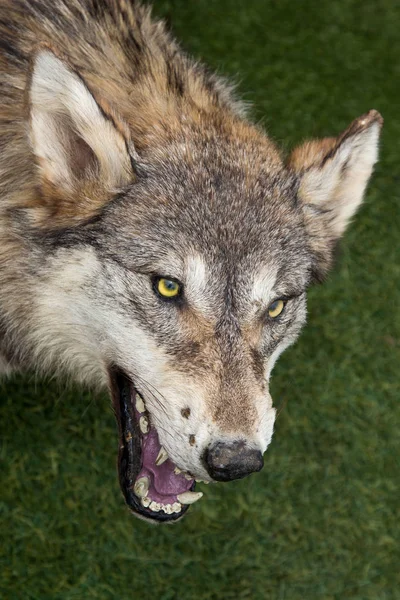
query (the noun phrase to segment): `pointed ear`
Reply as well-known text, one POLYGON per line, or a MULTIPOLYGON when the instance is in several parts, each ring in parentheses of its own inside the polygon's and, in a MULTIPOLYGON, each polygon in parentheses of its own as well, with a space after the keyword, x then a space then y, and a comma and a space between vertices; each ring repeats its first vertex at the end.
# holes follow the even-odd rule
POLYGON ((123 123, 97 103, 82 78, 48 48, 41 48, 34 58, 29 91, 31 142, 39 169, 43 195, 41 200, 51 211, 53 219, 63 222, 82 220, 95 213, 115 193, 134 178, 131 162, 129 134, 123 123))
POLYGON ((367 184, 378 156, 378 142, 383 119, 377 111, 372 111, 358 118, 337 138, 328 138, 306 142, 293 151, 289 159, 289 167, 296 172, 299 178, 299 197, 303 207, 306 226, 308 230, 311 248, 315 256, 315 276, 322 279, 331 265, 333 249, 362 201, 367 184))

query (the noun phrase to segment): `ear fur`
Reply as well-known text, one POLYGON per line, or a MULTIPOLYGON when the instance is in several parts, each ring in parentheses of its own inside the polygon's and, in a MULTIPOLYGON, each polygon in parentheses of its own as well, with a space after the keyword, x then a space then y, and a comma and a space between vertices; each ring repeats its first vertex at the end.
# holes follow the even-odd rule
POLYGON ((45 46, 39 50, 34 58, 29 89, 30 127, 31 144, 39 167, 44 202, 51 210, 53 219, 57 221, 78 221, 93 215, 113 194, 134 179, 129 150, 129 135, 124 124, 100 107, 82 79, 71 67, 45 46))
POLYGON ((338 240, 343 234, 349 222, 361 203, 369 179, 378 156, 378 142, 383 120, 377 111, 373 110, 355 120, 338 138, 328 138, 306 142, 293 151, 289 159, 289 167, 297 173, 300 179, 299 196, 304 212, 306 225, 310 238, 310 244, 316 258, 316 276, 322 279, 331 265, 333 248, 338 240))

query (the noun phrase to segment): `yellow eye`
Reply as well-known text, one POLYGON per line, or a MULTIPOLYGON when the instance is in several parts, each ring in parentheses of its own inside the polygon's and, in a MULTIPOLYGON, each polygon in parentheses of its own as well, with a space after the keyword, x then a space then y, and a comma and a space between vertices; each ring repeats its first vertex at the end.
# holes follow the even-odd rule
POLYGON ((174 298, 178 296, 181 291, 181 285, 176 281, 165 278, 159 278, 156 282, 156 289, 159 295, 165 298, 174 298))
POLYGON ((271 318, 275 318, 279 316, 282 312, 285 306, 285 302, 284 301, 279 299, 280 300, 277 300, 272 303, 271 304, 268 309, 268 313, 271 318))

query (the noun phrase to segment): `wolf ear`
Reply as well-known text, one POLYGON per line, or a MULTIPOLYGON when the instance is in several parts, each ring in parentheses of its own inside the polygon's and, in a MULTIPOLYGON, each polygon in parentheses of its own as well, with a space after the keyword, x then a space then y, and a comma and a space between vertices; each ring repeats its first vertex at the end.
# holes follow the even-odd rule
POLYGON ((293 151, 289 159, 289 167, 296 172, 300 179, 299 198, 302 203, 312 251, 315 257, 315 277, 322 280, 331 265, 333 249, 362 201, 364 193, 378 155, 378 142, 383 119, 377 111, 373 110, 355 120, 338 138, 328 138, 306 142, 293 151))
POLYGON ((100 107, 80 76, 48 48, 42 48, 36 55, 34 59, 29 91, 30 111, 31 142, 39 167, 44 201, 51 210, 54 219, 63 221, 84 219, 96 212, 110 197, 134 178, 129 149, 129 134, 123 124, 100 107))

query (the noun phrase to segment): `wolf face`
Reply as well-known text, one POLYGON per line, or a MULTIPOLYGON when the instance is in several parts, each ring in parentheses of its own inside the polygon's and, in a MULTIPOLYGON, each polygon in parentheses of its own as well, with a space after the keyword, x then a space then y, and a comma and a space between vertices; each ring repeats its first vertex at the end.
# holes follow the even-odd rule
MULTIPOLYGON (((313 281, 322 279, 331 265, 334 246, 360 203, 377 156, 377 145, 382 119, 375 110, 359 118, 339 137, 305 143, 284 162, 272 142, 246 119, 221 83, 212 78, 201 92, 190 83, 191 76, 201 89, 203 74, 195 74, 195 65, 184 61, 175 72, 173 96, 150 78, 151 70, 140 74, 141 86, 129 90, 136 111, 127 111, 123 97, 121 114, 107 95, 107 82, 98 77, 86 76, 47 42, 34 51, 27 85, 28 111, 25 145, 35 163, 28 199, 9 193, 12 223, 1 268, 0 322, 4 331, 0 349, 11 364, 68 372, 79 380, 110 387, 120 431, 119 473, 122 490, 131 509, 142 518, 161 521, 177 520, 200 495, 194 491, 195 479, 225 481, 243 477, 262 468, 263 454, 271 440, 276 413, 268 389, 270 373, 280 353, 295 341, 306 318, 306 290, 313 281), (15 288, 24 284, 24 292, 19 299, 15 288), (11 259, 18 264, 17 275, 11 270, 11 259), (187 88, 186 97, 179 93, 180 83, 187 88)), ((169 63, 156 55, 157 66, 169 63)))

